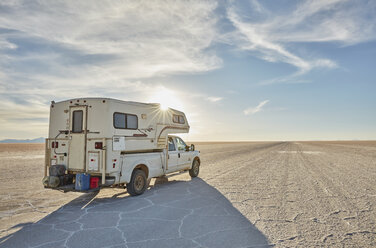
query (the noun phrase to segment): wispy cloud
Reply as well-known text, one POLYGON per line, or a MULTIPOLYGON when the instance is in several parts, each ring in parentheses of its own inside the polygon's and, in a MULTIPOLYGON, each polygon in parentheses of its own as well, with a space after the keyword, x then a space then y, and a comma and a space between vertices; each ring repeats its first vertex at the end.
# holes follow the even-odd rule
MULTIPOLYGON (((61 46, 79 53, 83 55, 104 54, 113 56, 113 59, 101 65, 112 73, 128 78, 148 77, 165 73, 197 72, 210 70, 216 68, 221 64, 221 60, 209 51, 205 51, 210 45, 216 35, 215 26, 217 19, 213 12, 217 5, 213 2, 198 2, 194 5, 184 1, 173 3, 168 1, 160 2, 139 1, 135 2, 127 1, 123 2, 103 1, 80 2, 74 1, 52 2, 47 1, 43 2, 14 1, 0 4, 0 28, 16 31, 8 34, 8 37, 19 38, 33 38, 61 46)), ((17 46, 16 42, 10 42, 8 38, 4 46, 17 46)))
POLYGON ((269 101, 270 100, 266 100, 261 102, 255 107, 249 107, 242 112, 246 115, 253 115, 263 110, 263 108, 269 101))
POLYGON ((375 1, 367 1, 355 2, 348 0, 332 0, 328 1, 322 0, 317 1, 307 1, 301 2, 293 12, 286 15, 279 16, 274 20, 268 24, 270 27, 274 26, 273 30, 277 31, 276 25, 279 23, 281 27, 280 31, 274 34, 276 40, 291 42, 340 42, 345 45, 351 45, 376 39, 376 17, 374 14, 376 7, 375 1))
MULTIPOLYGON (((64 84, 74 84, 78 86, 89 85, 93 88, 104 86, 116 87, 143 79, 182 73, 194 73, 212 70, 221 66, 222 60, 209 48, 217 35, 217 18, 214 12, 217 6, 216 2, 198 2, 194 5, 184 1, 167 1, 159 2, 139 1, 135 2, 129 1, 95 1, 87 2, 67 1, 57 2, 41 1, 35 2, 19 1, 0 2, 0 70, 7 75, 7 80, 1 82, 11 85, 19 86, 23 80, 34 81, 33 85, 44 89, 48 88, 55 89, 64 84)), ((32 89, 30 82, 24 90, 32 89)))
MULTIPOLYGON (((198 2, 192 3, 184 1, 101 1, 80 2, 74 1, 30 1, 1 1, 0 8, 0 92, 3 106, 11 106, 11 108, 0 107, 0 129, 5 130, 17 125, 17 120, 24 120, 23 124, 32 122, 26 120, 30 112, 34 118, 44 118, 48 113, 48 107, 39 110, 39 106, 48 106, 50 100, 58 100, 66 98, 89 96, 107 96, 127 100, 147 101, 150 94, 154 92, 161 85, 151 83, 152 80, 178 74, 206 72, 218 68, 222 65, 222 61, 211 48, 217 37, 217 18, 216 13, 217 3, 213 1, 198 2), (33 107, 38 106, 38 112, 34 114, 33 107), (18 111, 8 111, 13 108, 18 111)), ((14 135, 7 132, 0 135, 14 135)))
POLYGON ((269 62, 280 62, 289 64, 297 68, 296 73, 290 75, 286 78, 274 79, 270 82, 285 82, 292 78, 300 76, 316 68, 334 68, 338 67, 336 62, 327 58, 321 58, 314 54, 303 49, 297 49, 299 42, 336 42, 345 45, 350 45, 376 39, 376 16, 373 14, 376 8, 376 4, 371 1, 360 4, 358 2, 337 0, 308 1, 300 2, 292 11, 280 13, 273 13, 273 15, 257 1, 253 0, 249 15, 245 16, 241 10, 234 5, 230 6, 227 11, 228 18, 237 29, 232 37, 239 37, 235 43, 240 49, 251 51, 257 56, 269 62))
POLYGON ((207 97, 207 100, 214 103, 214 102, 218 102, 224 99, 222 98, 224 97, 220 97, 210 96, 211 97, 207 97))
POLYGON ((0 35, 0 50, 7 49, 14 49, 18 47, 14 44, 6 40, 6 38, 0 35))

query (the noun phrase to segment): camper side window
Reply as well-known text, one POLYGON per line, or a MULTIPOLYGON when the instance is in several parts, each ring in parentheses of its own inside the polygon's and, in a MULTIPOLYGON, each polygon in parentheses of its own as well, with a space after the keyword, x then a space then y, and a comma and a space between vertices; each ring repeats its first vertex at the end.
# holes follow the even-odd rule
POLYGON ((126 123, 127 129, 137 129, 138 127, 138 119, 136 115, 127 114, 127 119, 126 123))
POLYGON ((115 128, 121 129, 125 129, 126 127, 126 115, 121 113, 114 113, 113 122, 115 123, 113 123, 115 128))
POLYGON ((75 133, 81 133, 83 130, 83 111, 81 110, 75 110, 77 111, 73 111, 72 132, 75 133))
POLYGON ((113 116, 113 124, 115 128, 120 129, 138 129, 138 119, 137 115, 121 113, 115 112, 113 116))

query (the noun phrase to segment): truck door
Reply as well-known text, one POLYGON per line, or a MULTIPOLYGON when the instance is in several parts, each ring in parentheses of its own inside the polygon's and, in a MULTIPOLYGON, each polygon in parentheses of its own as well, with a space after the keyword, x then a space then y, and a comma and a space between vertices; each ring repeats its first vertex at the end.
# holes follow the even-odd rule
POLYGON ((178 151, 177 151, 174 139, 172 137, 168 137, 168 167, 167 171, 170 172, 177 171, 178 169, 178 151))
POLYGON ((70 138, 68 158, 68 169, 75 171, 85 171, 86 159, 86 138, 87 116, 87 106, 71 106, 70 109, 70 138))
POLYGON ((179 169, 184 169, 188 167, 190 167, 191 161, 191 153, 188 151, 186 151, 186 145, 184 141, 181 138, 177 137, 176 138, 176 146, 178 150, 178 165, 179 169))

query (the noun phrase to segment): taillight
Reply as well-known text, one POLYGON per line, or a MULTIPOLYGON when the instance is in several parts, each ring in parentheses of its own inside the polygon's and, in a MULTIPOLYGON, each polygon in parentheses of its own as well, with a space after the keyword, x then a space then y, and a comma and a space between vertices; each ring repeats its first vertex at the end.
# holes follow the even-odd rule
POLYGON ((52 142, 52 148, 58 148, 58 142, 52 142))
POLYGON ((95 149, 102 149, 103 147, 103 143, 101 142, 95 142, 95 149))

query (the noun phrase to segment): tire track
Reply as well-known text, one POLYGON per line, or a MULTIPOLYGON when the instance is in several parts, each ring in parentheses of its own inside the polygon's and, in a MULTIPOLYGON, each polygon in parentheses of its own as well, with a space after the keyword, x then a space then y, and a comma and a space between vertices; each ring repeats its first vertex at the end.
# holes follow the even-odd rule
MULTIPOLYGON (((324 156, 317 156, 307 155, 302 152, 302 147, 299 147, 299 155, 306 170, 310 172, 317 183, 317 186, 326 194, 323 206, 319 206, 330 210, 330 212, 322 212, 320 218, 324 219, 326 225, 332 225, 331 229, 336 235, 326 233, 324 238, 325 242, 331 239, 337 246, 347 235, 347 233, 352 233, 362 231, 366 231, 366 233, 372 235, 372 230, 364 230, 362 223, 360 221, 359 213, 363 211, 359 209, 358 205, 354 203, 354 199, 350 193, 346 190, 346 186, 340 181, 336 181, 335 176, 339 170, 336 166, 328 166, 328 159, 324 159, 324 156), (348 220, 349 216, 353 216, 351 223, 348 220)), ((351 177, 351 174, 347 175, 351 177)))
MULTIPOLYGON (((248 152, 240 151, 232 154, 224 159, 217 158, 215 159, 220 160, 219 165, 215 162, 210 165, 216 165, 217 171, 215 172, 211 171, 212 174, 215 173, 213 176, 205 176, 205 181, 210 181, 214 179, 218 179, 223 177, 227 177, 229 173, 233 173, 237 174, 241 170, 249 166, 248 163, 252 162, 256 163, 264 159, 268 154, 271 151, 276 147, 283 146, 285 143, 278 143, 270 145, 255 148, 252 151, 246 150, 248 152), (236 164, 243 164, 234 168, 230 166, 236 164), (235 157, 239 155, 240 159, 235 157), (253 157, 249 158, 249 156, 250 155, 253 157)), ((211 167, 207 169, 212 169, 211 167)))

